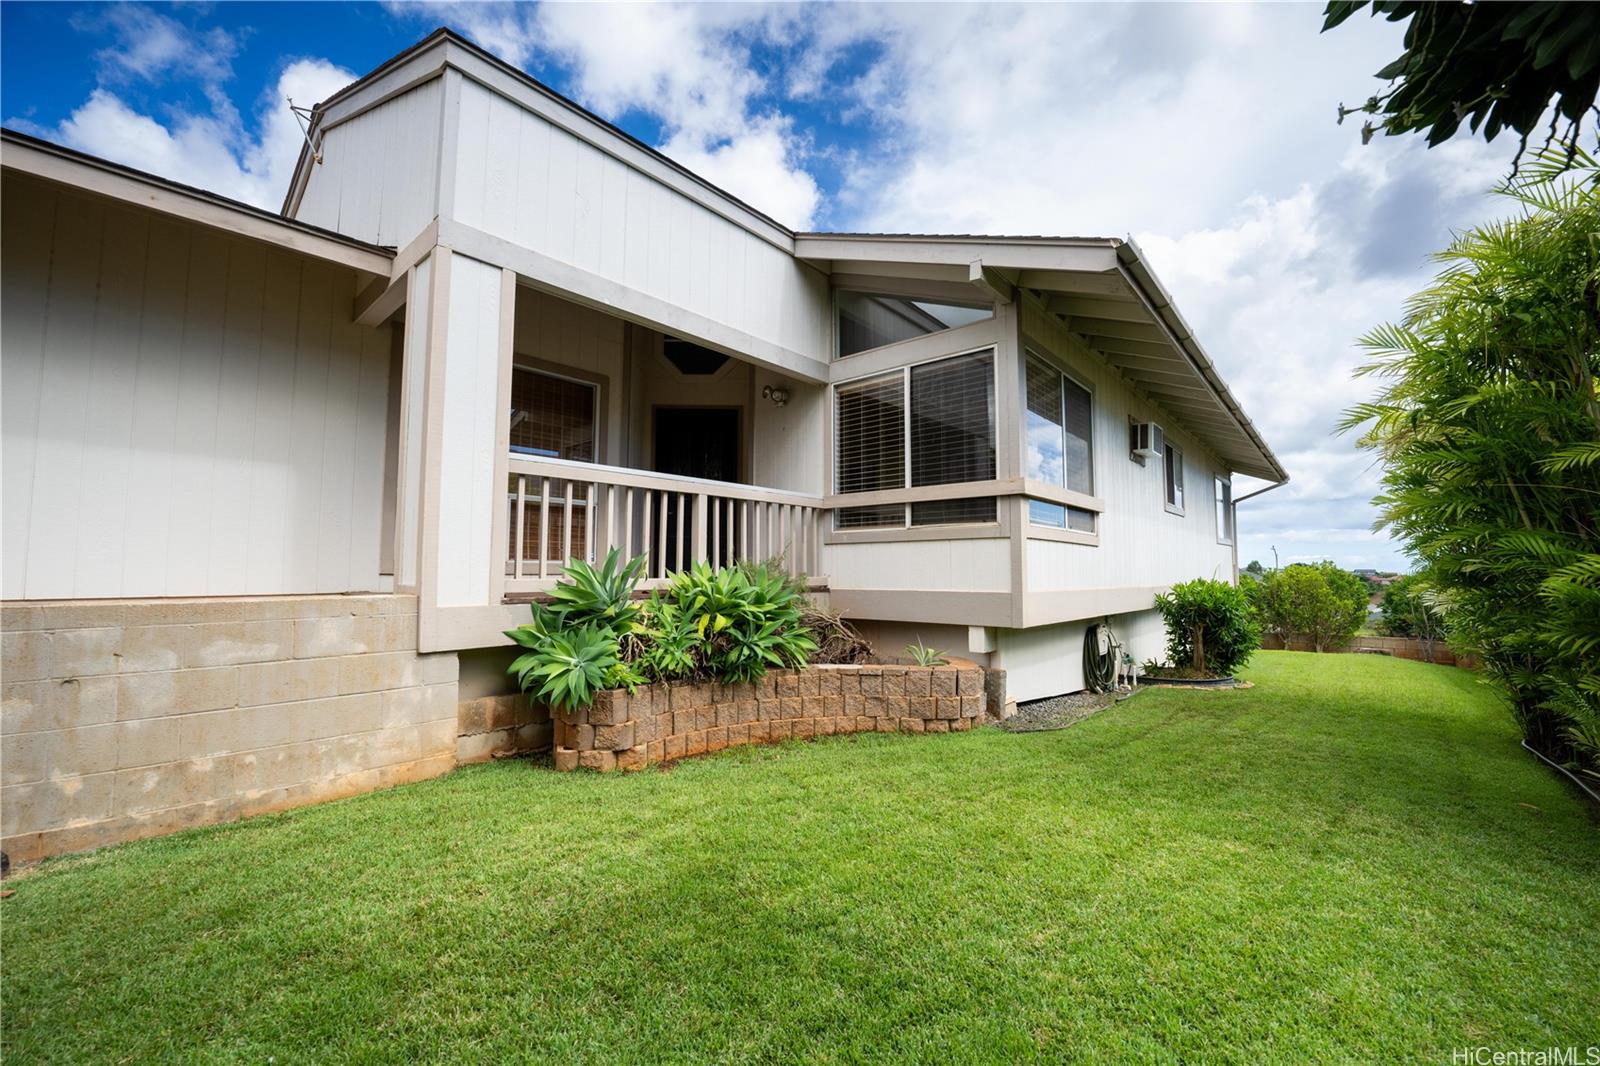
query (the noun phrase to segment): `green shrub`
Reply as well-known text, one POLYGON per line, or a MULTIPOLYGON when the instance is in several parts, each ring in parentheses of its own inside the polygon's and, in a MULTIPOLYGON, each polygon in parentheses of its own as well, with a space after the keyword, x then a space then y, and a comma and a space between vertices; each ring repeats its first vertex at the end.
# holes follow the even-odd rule
POLYGON ((803 667, 817 647, 802 619, 804 600, 793 579, 782 571, 760 564, 713 570, 703 562, 675 575, 661 597, 674 602, 684 625, 691 625, 700 640, 694 652, 703 675, 730 682, 755 680, 764 675, 768 668, 803 667))
POLYGON ((776 567, 758 563, 714 570, 703 562, 677 575, 643 602, 633 597, 644 567, 642 556, 623 566, 615 548, 598 569, 578 559, 568 563, 547 604, 532 604, 530 622, 506 634, 526 650, 509 667, 525 694, 566 711, 586 706, 600 689, 634 686, 649 680, 708 679, 735 682, 759 679, 770 667, 803 667, 818 647, 805 620, 803 584, 776 567))
POLYGON ((1174 666, 1189 668, 1208 676, 1230 676, 1245 665, 1251 654, 1260 647, 1261 631, 1246 593, 1232 584, 1216 580, 1196 579, 1176 586, 1169 593, 1156 597, 1156 603, 1167 628, 1167 655, 1174 666))
POLYGON ((1392 636, 1414 637, 1426 640, 1437 640, 1443 638, 1445 630, 1444 619, 1437 607, 1431 592, 1418 575, 1405 575, 1394 580, 1386 587, 1381 605, 1381 625, 1385 633, 1392 636))
POLYGON ((1366 587, 1360 578, 1327 560, 1316 564, 1297 563, 1267 574, 1249 593, 1265 629, 1287 639, 1296 636, 1308 640, 1319 653, 1345 647, 1365 622, 1368 603, 1366 587))

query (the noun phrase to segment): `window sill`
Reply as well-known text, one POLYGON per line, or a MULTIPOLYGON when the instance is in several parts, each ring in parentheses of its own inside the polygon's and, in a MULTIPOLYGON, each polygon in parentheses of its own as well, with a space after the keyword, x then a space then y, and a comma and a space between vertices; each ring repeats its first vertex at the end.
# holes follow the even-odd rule
POLYGON ((1096 547, 1100 545, 1099 533, 1089 533, 1068 529, 1062 529, 1048 526, 1030 525, 1026 534, 1029 539, 1082 545, 1096 547))
POLYGON ((1164 509, 1166 513, 1180 517, 1185 517, 1186 513, 1182 507, 1178 507, 1166 502, 1164 509))
POLYGON ((1002 522, 981 523, 868 529, 831 530, 825 534, 825 543, 833 544, 896 542, 941 541, 971 539, 999 539, 1009 536, 1002 522))

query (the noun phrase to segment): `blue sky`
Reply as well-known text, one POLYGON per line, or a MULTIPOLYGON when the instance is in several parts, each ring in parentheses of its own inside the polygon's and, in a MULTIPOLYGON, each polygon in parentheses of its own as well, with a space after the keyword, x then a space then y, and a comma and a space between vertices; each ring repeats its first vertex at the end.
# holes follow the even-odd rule
POLYGON ((0 114, 6 125, 275 209, 286 187, 300 136, 282 97, 309 105, 445 23, 795 228, 1134 236, 1290 474, 1292 483, 1240 508, 1241 561, 1332 558, 1348 566, 1404 566, 1389 538, 1371 531, 1376 474, 1368 457, 1332 431, 1342 409, 1368 396, 1372 384, 1354 377, 1360 333, 1401 314, 1404 298, 1429 278, 1428 252, 1502 208, 1484 193, 1506 170, 1512 146, 1462 139, 1429 152, 1415 138, 1381 138, 1363 149, 1353 126, 1333 123, 1335 107, 1372 92, 1371 74, 1399 52, 1401 28, 1364 17, 1321 36, 1320 5, 1083 4, 611 5, 485 3, 94 5, 7 3, 0 7, 0 114))

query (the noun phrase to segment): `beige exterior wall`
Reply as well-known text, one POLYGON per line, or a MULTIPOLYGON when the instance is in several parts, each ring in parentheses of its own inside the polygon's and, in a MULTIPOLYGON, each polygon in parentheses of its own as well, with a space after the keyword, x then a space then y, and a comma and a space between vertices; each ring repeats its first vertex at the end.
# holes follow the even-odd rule
POLYGON ((12 860, 23 861, 329 799, 444 773, 455 765, 458 716, 456 655, 418 655, 415 597, 369 595, 234 599, 7 603, 3 609, 3 708, 0 712, 0 835, 12 860))
POLYGON ((391 327, 364 328, 350 318, 359 275, 347 268, 8 171, 3 183, 0 375, 4 379, 0 465, 0 597, 25 599, 267 595, 390 590, 383 562, 385 457, 393 344, 391 327))

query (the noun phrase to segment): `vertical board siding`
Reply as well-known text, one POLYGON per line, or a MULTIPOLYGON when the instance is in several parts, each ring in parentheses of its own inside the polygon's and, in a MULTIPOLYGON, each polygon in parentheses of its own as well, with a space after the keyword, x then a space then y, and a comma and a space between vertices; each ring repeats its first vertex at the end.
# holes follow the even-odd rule
POLYGON ((129 208, 112 206, 22 178, 4 179, 4 317, 0 342, 0 384, 3 388, 3 597, 17 599, 306 593, 376 590, 384 584, 378 573, 389 333, 348 323, 355 282, 353 274, 129 208))
POLYGON ((1093 393, 1093 456, 1094 490, 1107 508, 1100 518, 1098 547, 1042 540, 1028 540, 1026 572, 1030 591, 1168 584, 1200 577, 1232 580, 1232 547, 1217 542, 1212 477, 1226 474, 1220 461, 1170 415, 1136 394, 1126 381, 1030 298, 1023 302, 1023 330, 1033 350, 1090 387, 1093 393), (1165 511, 1162 462, 1148 459, 1142 467, 1129 457, 1127 425, 1130 419, 1156 421, 1185 453, 1186 514, 1179 516, 1165 511))
POLYGON ((400 445, 401 460, 397 487, 398 537, 396 587, 416 589, 419 579, 420 511, 423 486, 422 454, 426 412, 427 350, 430 327, 434 258, 430 254, 411 270, 407 302, 407 317, 403 339, 400 445))
POLYGON ((449 308, 445 352, 432 354, 444 359, 440 461, 437 591, 439 606, 469 606, 489 603, 494 514, 496 510, 495 462, 500 447, 497 416, 500 355, 501 269, 458 254, 450 260, 449 308))
POLYGON ((976 538, 972 539, 836 544, 825 546, 825 570, 833 587, 845 589, 892 589, 946 591, 1008 591, 1010 586, 1010 541, 1005 538, 976 538))
POLYGON ((441 79, 434 79, 326 131, 321 143, 323 162, 314 165, 293 217, 373 243, 403 247, 437 215, 437 162, 440 149, 441 79))
POLYGON ((828 359, 831 334, 827 279, 755 234, 472 81, 463 81, 459 119, 459 150, 445 165, 454 167, 454 202, 440 208, 460 222, 584 270, 620 281, 629 287, 764 341, 822 360, 828 359))

